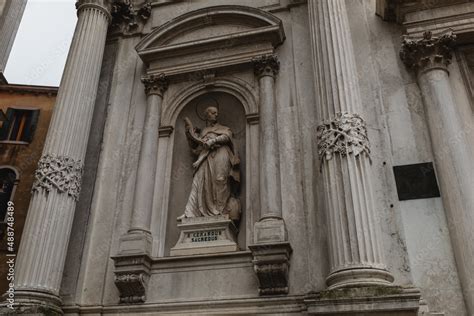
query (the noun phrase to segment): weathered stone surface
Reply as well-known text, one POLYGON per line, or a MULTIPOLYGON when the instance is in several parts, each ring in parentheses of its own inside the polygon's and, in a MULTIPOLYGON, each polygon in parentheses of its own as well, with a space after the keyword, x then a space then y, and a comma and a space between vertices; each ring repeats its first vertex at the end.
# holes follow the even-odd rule
POLYGON ((238 251, 238 246, 235 241, 237 233, 237 229, 233 222, 228 215, 219 215, 215 216, 183 218, 178 225, 180 232, 180 236, 176 245, 170 251, 170 256, 177 256, 212 253, 227 252, 238 251))

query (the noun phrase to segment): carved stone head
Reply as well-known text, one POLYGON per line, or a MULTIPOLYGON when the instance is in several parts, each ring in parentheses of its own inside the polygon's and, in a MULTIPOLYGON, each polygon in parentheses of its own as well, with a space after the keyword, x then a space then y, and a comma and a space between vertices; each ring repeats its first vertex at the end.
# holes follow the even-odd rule
POLYGON ((213 123, 217 122, 218 112, 218 111, 217 107, 213 106, 208 106, 204 112, 206 120, 207 121, 211 123, 213 123))

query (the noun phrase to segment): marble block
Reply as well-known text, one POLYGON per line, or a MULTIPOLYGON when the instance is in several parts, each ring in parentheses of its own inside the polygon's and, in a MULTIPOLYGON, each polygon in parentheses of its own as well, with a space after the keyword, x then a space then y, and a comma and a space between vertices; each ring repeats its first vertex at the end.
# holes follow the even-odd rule
POLYGON ((177 225, 180 231, 180 235, 177 243, 170 251, 170 256, 177 256, 212 253, 229 252, 240 250, 236 242, 237 228, 231 219, 226 215, 206 217, 185 218, 177 225))

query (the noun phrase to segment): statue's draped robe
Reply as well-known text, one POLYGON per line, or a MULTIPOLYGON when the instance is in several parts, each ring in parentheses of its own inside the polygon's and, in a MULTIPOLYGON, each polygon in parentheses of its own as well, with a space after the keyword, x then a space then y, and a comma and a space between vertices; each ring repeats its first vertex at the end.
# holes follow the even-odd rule
POLYGON ((231 218, 237 219, 240 214, 240 203, 232 194, 232 185, 240 182, 238 165, 240 163, 238 155, 233 145, 231 128, 217 124, 207 127, 201 132, 200 137, 204 142, 213 139, 217 138, 218 142, 213 149, 207 150, 199 147, 193 151, 199 155, 198 160, 200 163, 194 174, 191 191, 185 210, 185 216, 189 217, 212 216, 224 214, 229 214, 231 218))

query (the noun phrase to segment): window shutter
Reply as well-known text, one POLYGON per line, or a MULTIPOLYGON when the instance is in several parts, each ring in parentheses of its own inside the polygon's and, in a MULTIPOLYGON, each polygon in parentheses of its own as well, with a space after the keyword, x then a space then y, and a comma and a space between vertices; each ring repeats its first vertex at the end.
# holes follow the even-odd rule
POLYGON ((8 135, 10 128, 11 123, 13 118, 14 110, 15 109, 9 108, 8 107, 6 114, 7 121, 4 121, 1 129, 0 130, 0 140, 7 140, 8 135))
POLYGON ((28 112, 28 120, 23 133, 21 141, 29 142, 30 143, 32 142, 34 133, 36 129, 40 112, 40 110, 33 110, 28 112))

